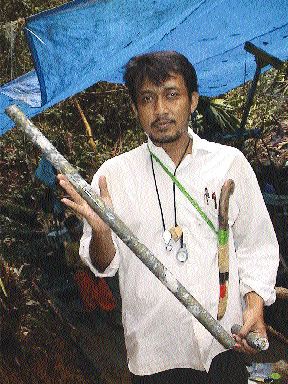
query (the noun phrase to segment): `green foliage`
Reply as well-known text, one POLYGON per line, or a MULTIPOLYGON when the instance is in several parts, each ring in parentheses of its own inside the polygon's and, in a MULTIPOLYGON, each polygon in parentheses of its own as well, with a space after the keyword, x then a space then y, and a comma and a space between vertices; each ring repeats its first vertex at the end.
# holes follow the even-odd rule
POLYGON ((195 120, 193 124, 194 131, 198 133, 200 136, 209 140, 214 140, 220 135, 230 133, 235 133, 239 126, 239 120, 235 117, 235 113, 234 108, 223 99, 217 98, 212 99, 212 98, 200 96, 197 109, 197 115, 195 120))
POLYGON ((39 13, 40 12, 57 6, 67 2, 63 0, 36 0, 38 1, 32 0, 10 0, 9 2, 7 1, 2 2, 1 7, 2 12, 0 21, 1 23, 9 21, 13 21, 22 18, 26 18, 33 14, 39 13))

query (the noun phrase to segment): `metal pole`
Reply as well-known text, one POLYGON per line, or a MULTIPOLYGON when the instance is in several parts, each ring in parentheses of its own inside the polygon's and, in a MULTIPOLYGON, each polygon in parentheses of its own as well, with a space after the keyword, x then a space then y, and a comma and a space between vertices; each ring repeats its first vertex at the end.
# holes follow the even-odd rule
POLYGON ((248 93, 246 104, 244 109, 243 114, 242 120, 240 126, 240 131, 244 132, 248 117, 250 109, 252 105, 254 96, 256 91, 257 84, 261 73, 261 69, 269 65, 273 66, 274 68, 279 69, 283 66, 284 62, 276 57, 261 49, 256 46, 250 42, 246 40, 244 47, 245 50, 255 56, 256 64, 256 68, 252 83, 248 93))
POLYGON ((53 164, 56 169, 66 176, 69 181, 90 206, 109 226, 118 236, 131 250, 148 268, 174 295, 187 309, 225 348, 230 349, 235 345, 235 341, 231 335, 215 320, 173 275, 152 253, 144 244, 140 243, 138 239, 113 211, 110 207, 107 207, 99 196, 95 193, 91 187, 77 172, 49 141, 24 114, 17 106, 13 105, 5 109, 7 114, 16 124, 43 153, 48 160, 53 164))
POLYGON ((261 72, 261 65, 258 64, 257 59, 256 62, 256 68, 252 83, 249 90, 247 99, 243 113, 242 119, 241 121, 239 130, 243 132, 245 131, 245 126, 247 122, 248 117, 253 101, 256 90, 257 85, 261 72))

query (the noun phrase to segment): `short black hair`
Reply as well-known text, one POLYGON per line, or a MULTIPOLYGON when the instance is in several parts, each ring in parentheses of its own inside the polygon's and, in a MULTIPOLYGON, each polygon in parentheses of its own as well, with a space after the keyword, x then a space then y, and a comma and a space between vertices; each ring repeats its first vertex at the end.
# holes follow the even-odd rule
POLYGON ((137 106, 137 92, 146 78, 153 82, 154 84, 159 85, 170 77, 171 73, 179 74, 183 76, 187 89, 189 98, 193 97, 191 92, 198 91, 197 77, 195 69, 193 66, 185 56, 175 51, 159 51, 136 56, 131 58, 125 67, 124 78, 125 84, 127 87, 133 103, 137 106))

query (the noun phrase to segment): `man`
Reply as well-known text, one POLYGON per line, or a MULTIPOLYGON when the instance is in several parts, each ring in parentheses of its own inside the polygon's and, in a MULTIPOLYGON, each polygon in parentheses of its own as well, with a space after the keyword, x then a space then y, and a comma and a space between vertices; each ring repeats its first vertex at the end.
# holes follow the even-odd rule
POLYGON ((175 52, 158 52, 132 58, 127 64, 124 78, 140 123, 148 138, 148 142, 133 150, 111 159, 104 163, 93 178, 92 185, 138 237, 212 315, 216 318, 219 298, 219 277, 216 234, 176 185, 164 168, 169 169, 208 217, 213 226, 217 227, 218 204, 221 188, 225 180, 234 179, 235 191, 230 199, 229 220, 230 225, 229 280, 228 305, 220 324, 229 332, 234 323, 243 323, 240 336, 233 335, 237 342, 234 351, 226 351, 212 336, 178 301, 91 209, 67 182, 63 176, 59 176, 61 186, 69 193, 73 200, 63 199, 65 203, 85 218, 85 224, 80 246, 80 255, 97 276, 113 276, 119 269, 119 280, 122 299, 123 321, 129 368, 132 373, 132 383, 214 383, 247 383, 247 373, 240 355, 255 352, 247 344, 244 337, 251 329, 266 337, 263 316, 263 304, 270 305, 275 299, 274 285, 278 263, 278 248, 275 234, 253 171, 243 155, 237 149, 202 140, 188 128, 189 117, 196 108, 198 99, 196 72, 190 62, 182 55, 175 52))

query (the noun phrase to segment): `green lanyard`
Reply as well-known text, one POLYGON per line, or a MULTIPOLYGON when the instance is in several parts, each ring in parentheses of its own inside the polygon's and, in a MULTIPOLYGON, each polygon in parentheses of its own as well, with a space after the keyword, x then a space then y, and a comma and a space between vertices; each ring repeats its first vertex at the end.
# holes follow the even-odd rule
POLYGON ((191 196, 186 190, 184 187, 173 174, 163 163, 150 149, 148 145, 148 149, 152 157, 159 163, 162 168, 169 176, 178 188, 198 212, 208 225, 213 231, 214 233, 218 234, 216 229, 213 223, 212 222, 203 211, 199 205, 191 196))

